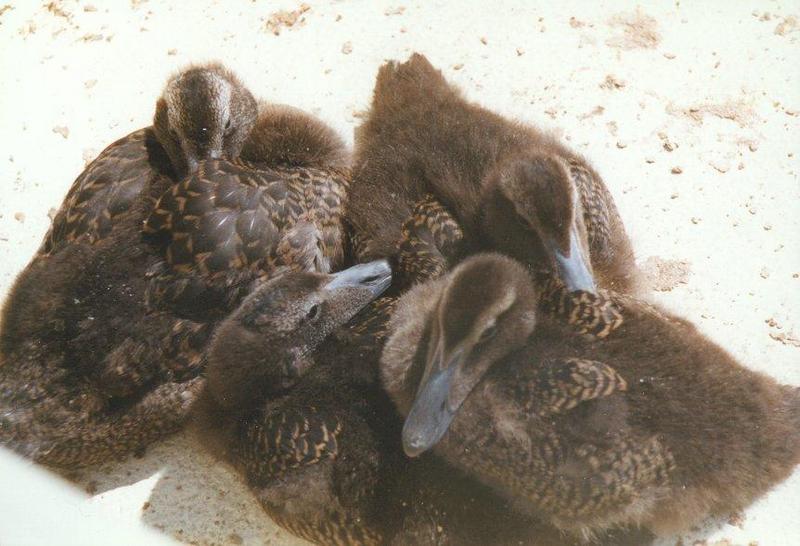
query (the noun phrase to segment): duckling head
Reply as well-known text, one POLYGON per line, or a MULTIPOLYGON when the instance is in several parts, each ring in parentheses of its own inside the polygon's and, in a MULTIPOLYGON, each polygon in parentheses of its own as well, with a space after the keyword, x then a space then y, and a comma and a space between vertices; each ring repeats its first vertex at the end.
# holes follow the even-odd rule
POLYGON ((178 73, 169 80, 157 104, 154 119, 154 128, 157 137, 167 152, 177 175, 181 177, 195 170, 200 160, 225 158, 232 159, 238 156, 255 123, 257 115, 257 104, 253 96, 234 74, 217 62, 191 67, 178 73))
POLYGON ((391 282, 391 269, 385 259, 355 266, 334 274, 323 274, 307 272, 290 272, 264 283, 246 298, 237 309, 218 326, 209 348, 206 374, 209 393, 218 405, 226 409, 244 409, 267 394, 287 388, 303 374, 310 362, 309 354, 336 328, 350 320, 355 314, 387 289, 391 282))
POLYGON ((581 290, 596 293, 588 245, 588 240, 579 195, 565 162, 557 157, 540 154, 533 154, 506 161, 490 178, 488 186, 489 195, 484 215, 484 229, 495 247, 529 265, 539 266, 543 257, 548 261, 547 266, 557 274, 569 291, 581 290))
POLYGON ((496 254, 486 254, 467 259, 453 271, 447 279, 434 312, 428 319, 427 335, 423 335, 422 344, 427 338, 427 346, 420 347, 418 352, 426 361, 415 397, 405 421, 402 436, 404 451, 411 457, 419 455, 436 444, 446 432, 456 413, 466 398, 494 364, 512 351, 522 347, 534 328, 536 299, 532 282, 525 268, 513 260, 496 254))

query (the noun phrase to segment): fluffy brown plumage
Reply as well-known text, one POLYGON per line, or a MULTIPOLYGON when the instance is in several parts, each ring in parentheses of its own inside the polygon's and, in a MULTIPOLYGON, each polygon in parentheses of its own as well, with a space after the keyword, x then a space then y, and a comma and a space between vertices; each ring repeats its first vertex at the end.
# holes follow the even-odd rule
POLYGON ((220 324, 209 349, 208 390, 200 408, 198 430, 212 447, 241 470, 267 512, 282 526, 312 541, 375 544, 378 534, 370 528, 370 514, 380 514, 378 505, 365 511, 363 501, 384 477, 377 475, 384 462, 361 455, 386 456, 377 448, 375 434, 386 426, 363 427, 364 418, 372 425, 385 421, 392 410, 376 389, 361 389, 375 384, 376 338, 385 322, 391 302, 384 298, 370 305, 354 321, 363 326, 357 335, 349 334, 346 342, 335 342, 343 333, 328 337, 332 330, 345 324, 361 308, 387 288, 391 279, 388 262, 380 261, 354 267, 333 275, 292 272, 264 284, 243 302, 241 308, 220 324), (348 276, 361 284, 350 289, 330 291, 326 285, 348 276), (289 379, 297 379, 297 384, 289 391, 289 379))
POLYGON ((637 285, 633 251, 610 193, 586 160, 534 127, 510 121, 464 99, 422 55, 414 54, 406 63, 389 62, 379 70, 370 113, 356 134, 356 149, 350 218, 356 230, 371 235, 362 248, 362 257, 390 256, 404 220, 410 215, 412 206, 430 192, 454 215, 465 231, 465 241, 471 246, 496 249, 513 256, 533 267, 557 271, 570 288, 592 288, 592 269, 601 287, 630 291, 637 285))
POLYGON ((787 476, 800 460, 800 392, 743 367, 684 320, 631 298, 609 294, 625 318, 620 326, 604 338, 577 334, 569 324, 536 315, 536 293, 524 268, 511 260, 493 254, 470 258, 443 279, 417 287, 402 298, 391 323, 392 333, 382 356, 382 376, 386 388, 406 418, 403 435, 405 449, 414 455, 436 444, 436 452, 451 463, 514 499, 518 509, 546 519, 561 529, 585 535, 616 526, 641 525, 659 534, 686 529, 708 515, 725 515, 746 506, 787 476))
MULTIPOLYGON (((108 148, 74 184, 40 252, 17 280, 4 307, 0 335, 0 442, 42 462, 67 467, 90 464, 138 450, 180 426, 199 390, 206 343, 222 312, 214 306, 235 305, 251 286, 233 286, 235 298, 224 295, 198 304, 200 321, 184 318, 155 298, 148 298, 158 280, 169 293, 181 292, 165 283, 165 251, 169 257, 172 233, 160 231, 158 240, 142 238, 142 223, 153 213, 155 204, 187 187, 174 182, 168 154, 156 139, 154 129, 146 129, 108 148)), ((273 228, 266 243, 260 238, 225 246, 225 259, 245 252, 271 255, 258 266, 307 270, 320 266, 320 260, 328 259, 319 242, 341 247, 328 233, 341 234, 341 224, 313 211, 339 199, 340 193, 326 201, 326 188, 304 183, 315 175, 278 162, 251 176, 244 165, 217 159, 198 165, 202 173, 213 168, 217 187, 204 186, 206 198, 219 199, 217 210, 204 209, 211 219, 227 205, 244 207, 221 214, 247 233, 254 233, 244 217, 257 222, 269 217, 273 228), (253 184, 244 188, 230 184, 239 175, 253 184), (237 197, 255 196, 255 201, 231 201, 237 197), (272 190, 275 201, 258 199, 272 190), (300 194, 284 191, 288 185, 300 194)), ((258 118, 261 151, 269 150, 270 141, 281 144, 273 159, 291 152, 293 165, 304 163, 319 170, 327 160, 338 166, 347 153, 336 136, 320 129, 321 123, 298 111, 275 116, 281 127, 297 126, 285 136, 269 131, 270 116, 258 118)), ((179 79, 192 92, 168 103, 192 110, 208 122, 180 120, 179 137, 187 140, 196 136, 193 129, 226 119, 216 115, 219 100, 202 112, 202 99, 212 97, 202 85, 216 86, 218 66, 190 85, 179 79)), ((217 241, 231 243, 219 236, 224 226, 206 223, 196 226, 217 241)), ((205 264, 220 265, 203 261, 182 264, 181 275, 188 279, 205 264)), ((252 262, 227 263, 228 269, 247 266, 251 281, 266 275, 264 270, 254 271, 252 262)), ((195 148, 214 155, 219 138, 213 137, 206 148, 195 148)), ((192 224, 185 214, 172 216, 178 226, 192 224)), ((222 139, 224 156, 230 139, 239 138, 231 134, 222 139)))
POLYGON ((199 371, 203 339, 209 334, 203 325, 161 313, 150 313, 144 302, 146 269, 155 262, 146 244, 140 242, 141 201, 120 219, 111 234, 92 244, 85 237, 69 243, 53 254, 37 257, 18 278, 4 306, 0 341, 0 442, 37 461, 54 466, 70 467, 95 463, 143 449, 149 443, 178 428, 188 415, 190 404, 199 392, 199 371))

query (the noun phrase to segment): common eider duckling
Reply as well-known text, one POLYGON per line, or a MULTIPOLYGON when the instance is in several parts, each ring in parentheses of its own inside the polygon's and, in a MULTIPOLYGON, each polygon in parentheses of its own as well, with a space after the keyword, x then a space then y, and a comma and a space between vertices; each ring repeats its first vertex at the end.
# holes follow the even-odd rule
POLYGON ((208 348, 207 389, 199 406, 196 428, 204 444, 241 471, 268 514, 286 529, 315 542, 347 536, 341 543, 376 543, 362 500, 381 478, 377 470, 386 463, 377 458, 361 457, 361 451, 381 455, 373 433, 386 427, 362 425, 365 418, 370 425, 385 424, 386 415, 395 415, 386 397, 381 402, 379 390, 368 387, 377 384, 376 334, 385 321, 368 319, 389 312, 385 297, 367 305, 387 289, 391 281, 391 270, 385 259, 352 267, 335 274, 291 272, 262 284, 218 327, 208 348), (337 345, 335 331, 366 307, 355 321, 363 327, 357 337, 337 345))
MULTIPOLYGON (((197 303, 202 320, 184 318, 152 296, 156 270, 163 272, 168 233, 160 232, 161 238, 143 237, 142 223, 153 212, 158 197, 181 188, 169 175, 149 177, 150 159, 142 159, 142 188, 124 192, 131 204, 119 207, 119 214, 109 215, 101 183, 106 175, 124 179, 127 167, 115 171, 111 154, 102 170, 88 169, 86 179, 96 180, 95 193, 79 182, 75 194, 87 196, 66 199, 65 230, 52 230, 63 235, 44 253, 36 256, 17 280, 3 308, 0 341, 0 442, 38 461, 55 466, 70 467, 91 464, 144 449, 151 442, 181 427, 203 382, 200 376, 205 363, 205 347, 217 321, 224 316, 213 299, 197 303), (81 220, 73 206, 83 203, 95 203, 90 209, 113 222, 101 230, 96 222, 81 220)), ((301 192, 306 171, 297 164, 340 166, 348 155, 339 138, 319 121, 289 107, 271 106, 250 133, 259 132, 258 153, 268 153, 270 141, 276 145, 270 157, 287 181, 268 179, 266 191, 253 187, 247 196, 277 196, 272 207, 265 202, 239 216, 238 228, 255 231, 265 214, 276 223, 268 238, 228 245, 227 251, 270 254, 269 271, 314 270, 326 257, 319 244, 340 246, 341 225, 322 211, 315 216, 317 204, 337 203, 337 197, 328 198, 319 185, 308 184, 309 195, 297 200, 287 186, 301 192), (287 128, 286 135, 270 129, 273 120, 278 128, 287 128)), ((265 273, 248 270, 240 278, 251 275, 250 290, 265 273)), ((209 160, 220 173, 226 171, 220 160, 209 160)), ((232 195, 220 190, 220 207, 232 195)), ((190 277, 192 268, 185 268, 180 273, 190 277)), ((237 163, 234 169, 245 170, 244 163, 237 163)), ((237 286, 239 297, 248 291, 237 286)))
POLYGON ((409 216, 411 206, 430 192, 451 212, 465 230, 466 253, 477 248, 496 250, 513 256, 527 265, 556 272, 570 290, 594 291, 597 286, 628 292, 638 285, 633 250, 610 192, 587 160, 533 126, 509 120, 468 101, 421 54, 415 54, 405 63, 388 62, 379 70, 371 107, 365 122, 357 129, 350 217, 355 229, 370 235, 360 252, 361 259, 391 255, 403 221, 409 216))
POLYGON ((390 324, 390 334, 381 359, 382 382, 405 419, 402 436, 405 452, 414 457, 433 447, 445 460, 512 499, 517 509, 545 520, 561 529, 586 537, 605 529, 637 524, 660 535, 684 530, 710 515, 728 515, 747 506, 789 475, 800 459, 800 391, 742 366, 688 322, 633 298, 609 294, 623 314, 623 323, 603 339, 577 334, 569 324, 536 313, 537 293, 525 268, 510 258, 489 254, 469 258, 444 278, 417 286, 400 299, 390 324))

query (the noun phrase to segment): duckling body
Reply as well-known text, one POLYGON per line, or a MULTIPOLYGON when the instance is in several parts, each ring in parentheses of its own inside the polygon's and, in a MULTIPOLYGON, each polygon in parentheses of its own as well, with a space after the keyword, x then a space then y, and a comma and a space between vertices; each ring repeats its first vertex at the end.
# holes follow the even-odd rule
POLYGON ((439 441, 435 451, 453 465, 513 499, 518 510, 539 516, 561 529, 588 537, 603 529, 638 524, 660 534, 684 530, 710 515, 726 515, 746 506, 787 476, 800 460, 800 392, 744 367, 685 321, 633 298, 609 294, 625 317, 620 326, 604 338, 580 335, 568 324, 546 317, 535 318, 533 308, 524 302, 534 299, 529 279, 520 265, 495 255, 472 257, 444 279, 417 287, 400 300, 382 358, 382 381, 406 419, 404 438, 406 450, 416 454, 439 441), (472 275, 495 279, 482 288, 486 296, 469 299, 464 281, 472 275), (456 315, 450 313, 458 301, 464 302, 456 315))
MULTIPOLYGON (((38 461, 61 467, 83 466, 144 449, 152 441, 177 429, 185 420, 203 382, 199 375, 205 363, 204 349, 221 313, 213 311, 214 299, 205 303, 211 310, 199 314, 200 321, 178 315, 175 310, 152 296, 155 272, 165 272, 164 233, 159 240, 149 239, 141 232, 144 221, 154 213, 156 204, 182 187, 169 175, 192 166, 206 173, 206 165, 199 159, 226 151, 240 129, 235 122, 233 130, 222 117, 203 123, 183 118, 169 122, 187 150, 182 164, 174 158, 176 150, 159 137, 159 118, 173 111, 161 102, 186 106, 199 103, 178 90, 159 101, 154 128, 138 132, 109 147, 75 183, 39 253, 17 280, 5 304, 0 329, 0 416, 0 442, 38 461), (205 136, 209 131, 215 135, 217 126, 226 134, 205 136), (145 150, 152 156, 135 156, 145 150)), ((313 208, 326 200, 309 185, 307 196, 286 191, 283 200, 272 209, 258 209, 276 222, 269 241, 258 240, 260 252, 274 256, 275 267, 308 269, 317 265, 314 260, 321 252, 317 239, 330 242, 327 220, 317 220, 313 208), (286 219, 295 214, 309 219, 314 231, 286 219)), ((295 125, 295 133, 279 137, 270 128, 270 118, 259 118, 260 151, 269 150, 270 139, 281 144, 272 158, 291 157, 293 162, 341 161, 348 156, 331 130, 302 112, 282 107, 271 107, 282 127, 295 125)), ((307 175, 293 170, 289 165, 275 165, 280 172, 272 178, 288 177, 299 187, 307 175)), ((222 185, 245 169, 242 162, 226 175, 216 171, 222 185)), ((205 194, 229 206, 230 193, 211 190, 205 194)), ((198 117, 215 117, 217 110, 212 108, 198 117)), ((180 273, 191 278, 193 268, 187 265, 180 273)), ((248 196, 265 193, 250 185, 248 196)), ((218 158, 208 164, 235 165, 218 158)), ((180 80, 196 91, 197 82, 180 80)), ((233 253, 243 253, 241 240, 233 253)))
POLYGON ((191 402, 200 391, 199 367, 202 345, 195 337, 207 335, 202 325, 158 313, 150 314, 144 303, 146 266, 153 261, 146 244, 134 241, 140 227, 124 220, 106 237, 94 244, 79 238, 53 254, 35 259, 18 279, 4 309, 0 374, 0 442, 37 461, 54 466, 69 467, 92 464, 141 450, 151 442, 178 428, 188 415, 191 402))
POLYGON ((575 288, 589 289, 586 278, 593 270, 601 287, 629 291, 637 286, 633 251, 612 198, 604 184, 587 160, 533 127, 510 121, 464 99, 422 55, 414 54, 405 64, 389 63, 380 68, 369 117, 357 131, 351 211, 353 226, 371 236, 364 246, 363 257, 391 255, 401 224, 410 213, 410 207, 429 191, 452 213, 465 230, 465 240, 471 248, 491 248, 507 253, 532 266, 546 265, 553 270, 561 266, 555 251, 588 262, 567 265, 578 268, 575 288))
POLYGON ((188 316, 218 317, 234 308, 256 280, 267 278, 277 267, 288 267, 300 270, 331 272, 341 267, 345 256, 343 216, 349 182, 347 170, 281 165, 270 166, 240 161, 212 160, 201 165, 198 171, 162 195, 145 223, 144 231, 163 255, 163 261, 151 273, 148 301, 152 307, 169 306, 188 316))

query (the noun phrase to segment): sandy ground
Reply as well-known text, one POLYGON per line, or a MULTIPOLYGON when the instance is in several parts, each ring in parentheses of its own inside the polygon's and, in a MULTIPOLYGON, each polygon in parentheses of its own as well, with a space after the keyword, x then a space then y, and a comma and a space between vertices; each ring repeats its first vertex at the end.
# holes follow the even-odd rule
MULTIPOLYGON (((502 113, 550 128, 594 162, 616 199, 642 265, 650 274, 654 299, 691 320, 745 364, 800 386, 800 191, 797 154, 800 141, 800 2, 783 1, 649 2, 637 9, 627 2, 363 2, 270 2, 260 1, 169 3, 156 0, 0 2, 0 244, 0 300, 38 245, 65 192, 87 162, 108 143, 150 122, 156 97, 169 73, 190 61, 223 59, 262 97, 308 109, 329 122, 349 139, 368 103, 377 67, 386 59, 404 59, 414 50, 423 52, 472 98, 502 113)), ((142 522, 182 541, 197 544, 281 544, 300 543, 271 524, 233 473, 208 458, 185 433, 152 448, 146 456, 72 476, 90 495, 85 507, 103 506, 117 518, 142 522)), ((661 540, 659 546, 706 544, 800 545, 800 471, 745 513, 685 536, 661 540)), ((1 513, 0 528, 16 523, 1 513)))

